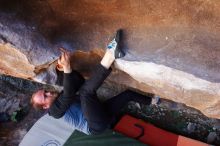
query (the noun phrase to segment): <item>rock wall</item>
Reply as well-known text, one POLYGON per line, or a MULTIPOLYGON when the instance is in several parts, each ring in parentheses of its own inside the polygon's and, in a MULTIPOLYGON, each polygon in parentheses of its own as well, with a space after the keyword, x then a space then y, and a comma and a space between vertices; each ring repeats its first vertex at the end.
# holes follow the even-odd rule
POLYGON ((18 146, 20 142, 31 127, 40 117, 46 113, 42 111, 37 111, 32 108, 31 107, 29 103, 30 103, 30 98, 33 92, 41 88, 53 89, 54 88, 48 86, 26 80, 20 79, 13 77, 2 75, 0 75, 0 130, 0 145, 3 146, 18 146))
POLYGON ((126 50, 127 54, 125 58, 116 61, 116 69, 108 79, 134 88, 138 88, 143 91, 158 94, 164 98, 183 103, 187 105, 198 109, 206 115, 210 117, 220 118, 220 110, 219 108, 220 100, 220 18, 219 13, 220 1, 216 0, 209 1, 207 0, 160 0, 156 1, 150 0, 145 1, 123 0, 118 1, 114 0, 105 1, 101 0, 67 0, 63 1, 55 0, 38 1, 30 0, 29 1, 21 0, 10 1, 2 0, 0 3, 0 42, 1 60, 0 69, 1 73, 8 74, 15 76, 52 84, 56 83, 57 77, 55 70, 56 59, 59 57, 58 47, 64 47, 76 53, 73 56, 73 66, 75 66, 86 75, 93 69, 93 65, 99 61, 106 45, 116 30, 120 28, 124 29, 123 41, 121 45, 126 50), (80 62, 84 62, 83 66, 79 66, 80 62), (125 73, 118 71, 123 70, 125 73), (93 52, 88 53, 89 50, 93 52))

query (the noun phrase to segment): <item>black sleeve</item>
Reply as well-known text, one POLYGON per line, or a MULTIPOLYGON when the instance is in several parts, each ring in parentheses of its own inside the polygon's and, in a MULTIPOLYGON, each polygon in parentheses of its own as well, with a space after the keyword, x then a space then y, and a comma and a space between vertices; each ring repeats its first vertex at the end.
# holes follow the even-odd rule
POLYGON ((65 114, 66 110, 70 107, 74 100, 75 95, 76 97, 76 92, 77 92, 84 82, 85 80, 78 72, 74 71, 70 72, 72 73, 64 73, 63 83, 64 89, 62 93, 60 95, 55 101, 52 105, 49 110, 49 115, 54 117, 55 118, 60 118, 65 114))
POLYGON ((64 94, 61 94, 55 101, 51 106, 48 112, 49 115, 57 119, 62 117, 65 113, 66 111, 70 106, 73 102, 73 98, 67 98, 62 95, 64 94))
POLYGON ((65 97, 73 97, 75 94, 83 84, 85 80, 82 76, 81 74, 76 71, 72 71, 71 73, 64 73, 63 82, 63 88, 64 86, 63 95, 65 97))

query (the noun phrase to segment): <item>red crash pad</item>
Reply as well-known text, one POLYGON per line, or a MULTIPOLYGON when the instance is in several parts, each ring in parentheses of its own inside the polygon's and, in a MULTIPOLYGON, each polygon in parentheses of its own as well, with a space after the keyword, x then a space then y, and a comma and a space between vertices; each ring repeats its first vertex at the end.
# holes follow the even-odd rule
POLYGON ((127 115, 126 115, 121 118, 121 119, 116 125, 114 128, 114 130, 118 132, 128 136, 129 137, 134 138, 142 142, 151 146, 209 146, 208 144, 195 140, 179 135, 172 133, 162 129, 158 128, 151 124, 135 118, 131 116, 127 115))

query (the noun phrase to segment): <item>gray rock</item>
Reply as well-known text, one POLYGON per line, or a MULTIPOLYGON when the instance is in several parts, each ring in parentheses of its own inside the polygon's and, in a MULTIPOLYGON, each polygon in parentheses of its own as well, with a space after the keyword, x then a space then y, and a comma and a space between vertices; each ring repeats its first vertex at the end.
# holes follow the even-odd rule
POLYGON ((195 132, 196 128, 197 125, 194 123, 189 122, 187 126, 187 131, 188 133, 192 133, 195 132))
POLYGON ((217 136, 216 132, 210 132, 207 138, 207 143, 212 143, 216 140, 217 136))

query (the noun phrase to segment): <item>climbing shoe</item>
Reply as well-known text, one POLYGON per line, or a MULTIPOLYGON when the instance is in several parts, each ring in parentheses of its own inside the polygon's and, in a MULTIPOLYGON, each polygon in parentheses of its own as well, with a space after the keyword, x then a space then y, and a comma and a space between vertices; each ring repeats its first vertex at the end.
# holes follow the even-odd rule
POLYGON ((123 50, 121 49, 120 44, 119 46, 121 39, 122 35, 122 31, 121 29, 117 31, 115 36, 112 41, 108 44, 107 49, 111 50, 113 52, 116 59, 119 58, 121 58, 125 56, 125 54, 123 50))

